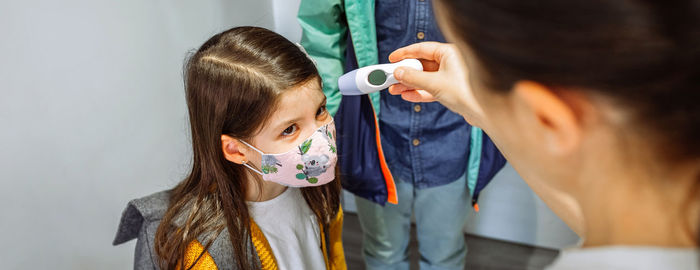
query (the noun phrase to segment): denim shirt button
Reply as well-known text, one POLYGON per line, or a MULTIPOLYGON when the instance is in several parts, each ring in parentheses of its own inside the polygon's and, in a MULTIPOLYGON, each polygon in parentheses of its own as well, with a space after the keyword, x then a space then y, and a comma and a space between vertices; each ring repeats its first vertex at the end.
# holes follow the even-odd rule
POLYGON ((418 32, 417 35, 417 39, 422 40, 425 38, 425 33, 421 31, 422 32, 418 32))
POLYGON ((413 139, 413 140, 412 142, 414 146, 418 146, 420 144, 420 140, 418 139, 413 139))
POLYGON ((416 104, 414 107, 414 111, 416 112, 420 112, 422 109, 420 105, 416 104))

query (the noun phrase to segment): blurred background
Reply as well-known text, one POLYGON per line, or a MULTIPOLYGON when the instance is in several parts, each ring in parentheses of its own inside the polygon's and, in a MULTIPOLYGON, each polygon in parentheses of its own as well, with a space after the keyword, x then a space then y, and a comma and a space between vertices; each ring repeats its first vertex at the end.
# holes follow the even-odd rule
MULTIPOLYGON (((171 187, 185 176, 189 166, 190 148, 181 70, 185 56, 214 34, 234 26, 253 25, 272 29, 294 41, 300 40, 301 30, 295 18, 300 0, 221 0, 177 1, 28 0, 24 1, 0 1, 0 182, 0 201, 5 208, 0 216, 0 233, 4 242, 0 249, 0 261, 6 269, 128 269, 132 267, 134 241, 117 247, 111 245, 122 211, 129 200, 171 187)), ((529 189, 509 165, 505 167, 480 197, 481 212, 471 214, 466 232, 475 236, 544 248, 557 249, 575 245, 579 240, 529 189)), ((345 196, 345 208, 350 213, 354 208, 352 196, 345 196)))

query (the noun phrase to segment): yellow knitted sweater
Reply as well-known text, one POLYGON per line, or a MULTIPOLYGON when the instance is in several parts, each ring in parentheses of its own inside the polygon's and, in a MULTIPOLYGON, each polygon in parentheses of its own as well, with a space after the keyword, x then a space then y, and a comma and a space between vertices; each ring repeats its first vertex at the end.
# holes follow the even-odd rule
MULTIPOLYGON (((326 246, 324 227, 319 225, 320 229, 322 248, 326 264, 328 270, 347 270, 342 243, 342 232, 343 216, 342 209, 340 209, 334 221, 331 222, 329 230, 329 238, 330 247, 326 246), (331 249, 332 259, 326 256, 328 247, 331 249)), ((189 268, 196 260, 196 265, 189 269, 196 270, 214 270, 218 269, 212 257, 204 248, 202 244, 195 240, 189 244, 185 253, 184 259, 185 265, 189 268), (203 251, 205 253, 199 258, 203 251)), ((262 232, 255 222, 251 222, 251 236, 253 244, 260 259, 263 270, 274 270, 278 269, 274 255, 267 240, 262 232)))

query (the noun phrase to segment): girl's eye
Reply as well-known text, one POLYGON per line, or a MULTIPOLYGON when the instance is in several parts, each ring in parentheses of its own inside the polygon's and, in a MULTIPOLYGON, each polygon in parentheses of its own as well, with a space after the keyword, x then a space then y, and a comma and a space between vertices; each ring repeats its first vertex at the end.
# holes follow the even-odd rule
POLYGON ((291 135, 295 133, 297 129, 297 126, 294 124, 285 129, 282 133, 283 136, 287 136, 291 135))
POLYGON ((321 106, 318 110, 316 114, 316 116, 320 116, 323 115, 326 111, 326 105, 322 105, 324 106, 321 106))

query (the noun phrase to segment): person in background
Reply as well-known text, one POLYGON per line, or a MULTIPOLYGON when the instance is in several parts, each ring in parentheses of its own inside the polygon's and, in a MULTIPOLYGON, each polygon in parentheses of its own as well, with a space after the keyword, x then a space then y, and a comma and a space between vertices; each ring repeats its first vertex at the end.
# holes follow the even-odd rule
POLYGON ((571 201, 544 200, 566 221, 577 226, 584 236, 583 247, 563 251, 548 269, 700 269, 700 105, 700 0, 663 1, 559 0, 524 1, 516 0, 441 0, 435 4, 442 29, 454 44, 424 43, 401 48, 390 55, 392 62, 410 58, 423 58, 427 71, 399 68, 393 73, 401 83, 389 88, 392 93, 414 102, 439 101, 474 125, 481 127, 491 136, 513 166, 528 183, 543 183, 567 195, 571 201))
POLYGON ((464 121, 463 117, 436 103, 412 103, 391 95, 386 91, 360 96, 340 96, 336 80, 344 73, 356 68, 379 63, 388 63, 389 53, 402 46, 425 41, 445 41, 435 21, 430 0, 386 0, 368 1, 302 0, 298 15, 303 31, 301 43, 316 61, 324 84, 323 90, 328 98, 328 108, 338 122, 338 144, 340 168, 344 187, 356 195, 357 212, 363 231, 363 253, 367 269, 409 269, 408 251, 412 214, 415 218, 421 269, 464 269, 466 250, 463 231, 470 206, 475 203, 479 192, 506 161, 479 128, 473 128, 464 121))

